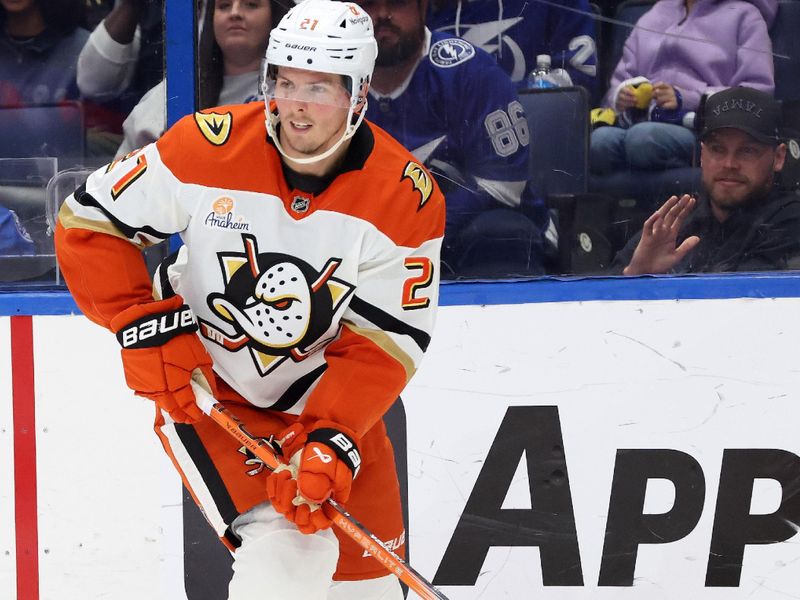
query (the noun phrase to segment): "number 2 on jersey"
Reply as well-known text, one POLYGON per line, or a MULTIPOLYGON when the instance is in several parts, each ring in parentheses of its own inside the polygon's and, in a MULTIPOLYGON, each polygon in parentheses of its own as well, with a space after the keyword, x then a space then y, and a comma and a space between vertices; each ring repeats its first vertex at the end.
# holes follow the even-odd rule
POLYGON ((402 294, 402 306, 404 310, 410 310, 423 308, 427 308, 430 304, 430 298, 427 296, 417 296, 418 291, 423 289, 429 286, 433 279, 433 266, 430 258, 423 256, 417 257, 409 257, 404 260, 404 265, 406 269, 413 271, 419 270, 420 273, 409 278, 404 282, 402 294))

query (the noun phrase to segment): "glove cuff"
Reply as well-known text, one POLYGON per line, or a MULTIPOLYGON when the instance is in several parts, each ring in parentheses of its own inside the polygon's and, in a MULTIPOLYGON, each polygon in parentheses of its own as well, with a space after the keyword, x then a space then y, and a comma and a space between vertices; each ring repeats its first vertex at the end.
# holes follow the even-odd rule
POLYGON ((179 295, 166 300, 132 306, 115 317, 111 323, 112 330, 116 333, 116 337, 123 349, 137 349, 161 346, 174 337, 186 333, 194 333, 199 329, 191 308, 185 304, 179 295))
POLYGON ((362 462, 360 452, 354 440, 350 436, 343 432, 332 428, 320 428, 314 430, 307 434, 307 444, 314 442, 321 443, 332 449, 339 459, 348 466, 353 476, 353 480, 357 476, 362 462))

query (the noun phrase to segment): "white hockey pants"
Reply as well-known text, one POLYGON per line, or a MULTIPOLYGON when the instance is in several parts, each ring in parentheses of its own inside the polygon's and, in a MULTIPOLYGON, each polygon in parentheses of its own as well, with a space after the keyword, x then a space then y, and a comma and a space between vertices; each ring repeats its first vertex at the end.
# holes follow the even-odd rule
POLYGON ((269 503, 262 503, 236 518, 232 525, 233 530, 243 541, 234 554, 233 575, 230 583, 228 600, 403 600, 402 591, 397 578, 391 575, 374 579, 358 581, 332 581, 338 558, 338 540, 330 529, 310 535, 301 534, 294 525, 274 510, 269 503))

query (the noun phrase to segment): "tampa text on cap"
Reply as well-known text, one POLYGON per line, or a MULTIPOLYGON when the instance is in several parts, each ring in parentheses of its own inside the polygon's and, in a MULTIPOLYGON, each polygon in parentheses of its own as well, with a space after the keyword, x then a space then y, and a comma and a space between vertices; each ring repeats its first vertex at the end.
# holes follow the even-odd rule
POLYGON ((743 87, 725 89, 712 95, 706 100, 704 111, 704 124, 700 139, 705 139, 711 132, 725 128, 733 128, 745 132, 761 143, 775 145, 779 142, 779 130, 781 114, 780 105, 770 95, 755 89, 743 87))

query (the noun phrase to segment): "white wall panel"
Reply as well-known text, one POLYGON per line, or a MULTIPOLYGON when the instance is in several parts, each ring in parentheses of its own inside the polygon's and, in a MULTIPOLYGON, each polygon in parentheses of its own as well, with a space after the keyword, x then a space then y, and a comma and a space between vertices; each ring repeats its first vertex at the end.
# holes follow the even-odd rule
MULTIPOLYGON (((800 334, 797 300, 603 302, 449 308, 441 311, 436 334, 419 373, 404 396, 408 418, 412 557, 417 569, 433 578, 508 406, 558 406, 585 586, 578 588, 548 587, 536 590, 536 598, 640 598, 650 600, 674 598, 782 598, 800 590, 800 545, 795 538, 785 543, 746 547, 740 588, 707 589, 704 584, 723 450, 727 448, 774 448, 800 454, 796 425, 800 416, 800 386, 796 349, 800 334), (702 468, 707 489, 700 523, 684 538, 669 544, 640 546, 633 587, 601 589, 597 586, 616 450, 670 448, 694 456, 702 468)), ((443 588, 450 598, 521 598, 542 583, 537 548, 492 548, 475 587, 449 586, 443 588)), ((649 483, 645 512, 663 512, 672 506, 674 489, 666 480, 661 486, 649 483)), ((771 512, 781 500, 774 480, 754 492, 753 511, 771 512)), ((515 481, 505 505, 531 507, 527 486, 515 481)))
POLYGON ((134 396, 125 385, 117 341, 112 334, 81 317, 37 317, 34 321, 36 376, 39 483, 41 598, 55 600, 71 598, 110 598, 128 600, 182 598, 182 561, 175 564, 175 546, 180 547, 181 484, 152 429, 154 410, 152 402, 134 396))
MULTIPOLYGON (((510 410, 540 427, 539 417, 552 408, 560 426, 534 435, 523 429, 516 442, 532 443, 554 433, 561 435, 566 472, 530 481, 523 454, 510 454, 509 488, 501 490, 502 510, 535 508, 555 486, 570 491, 582 585, 543 586, 542 551, 535 546, 490 548, 478 570, 476 585, 443 585, 451 600, 490 598, 692 600, 775 600, 796 596, 800 586, 800 544, 795 536, 781 543, 746 546, 738 587, 705 587, 724 451, 772 449, 800 457, 800 379, 797 350, 800 339, 800 299, 762 300, 632 301, 442 308, 428 355, 404 396, 408 425, 411 563, 427 577, 434 578, 491 450, 505 441, 496 437, 510 410), (693 526, 681 538, 668 543, 639 545, 632 586, 598 587, 614 476, 621 452, 637 453, 646 450, 668 451, 695 461, 706 490, 693 526)), ((152 430, 152 405, 126 391, 115 338, 83 317, 36 317, 34 321, 39 504, 40 586, 42 599, 184 600, 180 485, 152 430)), ((0 330, 0 598, 15 598, 9 318, 2 318, 0 330)), ((668 513, 683 495, 665 478, 647 482, 643 513, 668 513)), ((745 511, 771 514, 781 504, 780 487, 772 478, 757 479, 745 511)), ((795 495, 800 487, 800 471, 793 474, 795 495)), ((553 539, 545 526, 534 534, 553 539)))
POLYGON ((10 317, 0 317, 0 597, 16 600, 16 552, 14 519, 15 515, 14 502, 14 438, 11 387, 11 362, 10 317))

